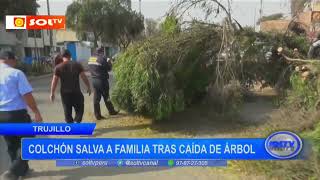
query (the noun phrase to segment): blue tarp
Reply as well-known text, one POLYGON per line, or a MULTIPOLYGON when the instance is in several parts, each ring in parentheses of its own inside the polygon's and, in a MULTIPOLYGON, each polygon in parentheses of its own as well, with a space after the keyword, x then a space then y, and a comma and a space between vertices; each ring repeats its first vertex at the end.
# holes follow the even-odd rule
POLYGON ((25 64, 30 64, 31 65, 33 61, 33 58, 29 56, 30 57, 25 57, 23 61, 25 64))
POLYGON ((73 41, 72 43, 68 43, 67 45, 67 49, 70 51, 72 58, 73 61, 76 61, 77 59, 76 45, 73 41))

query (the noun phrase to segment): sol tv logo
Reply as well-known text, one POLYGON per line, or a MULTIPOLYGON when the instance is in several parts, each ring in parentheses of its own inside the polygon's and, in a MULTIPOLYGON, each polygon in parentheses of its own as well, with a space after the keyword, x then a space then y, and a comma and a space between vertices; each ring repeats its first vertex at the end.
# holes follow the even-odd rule
POLYGON ((27 16, 9 15, 11 16, 6 16, 6 29, 54 29, 65 29, 65 16, 27 16))

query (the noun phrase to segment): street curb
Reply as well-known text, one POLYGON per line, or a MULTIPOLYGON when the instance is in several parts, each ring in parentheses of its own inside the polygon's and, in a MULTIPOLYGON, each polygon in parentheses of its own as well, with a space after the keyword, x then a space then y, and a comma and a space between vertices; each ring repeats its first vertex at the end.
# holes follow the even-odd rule
POLYGON ((28 80, 31 81, 37 80, 50 77, 51 75, 52 77, 52 73, 47 74, 38 76, 32 76, 28 77, 28 80))
MULTIPOLYGON (((52 73, 50 73, 48 74, 36 76, 31 76, 27 77, 29 81, 32 81, 46 78, 50 77, 54 74, 52 73)), ((91 76, 89 72, 87 71, 86 70, 86 74, 89 78, 91 76)), ((109 72, 109 76, 112 77, 113 77, 113 73, 111 72, 109 72)))

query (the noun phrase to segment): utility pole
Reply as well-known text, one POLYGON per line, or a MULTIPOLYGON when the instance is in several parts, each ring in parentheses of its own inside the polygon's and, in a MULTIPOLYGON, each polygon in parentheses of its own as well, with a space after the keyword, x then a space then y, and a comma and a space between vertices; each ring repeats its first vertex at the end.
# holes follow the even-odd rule
POLYGON ((260 17, 260 21, 262 19, 263 15, 263 0, 260 0, 260 11, 259 9, 260 17))
POLYGON ((139 12, 141 15, 141 0, 139 0, 139 12))
MULTIPOLYGON (((53 50, 53 42, 52 35, 53 37, 52 30, 49 30, 50 45, 50 56, 53 50)), ((49 0, 46 0, 47 4, 47 12, 49 16, 50 14, 50 9, 49 0)))
POLYGON ((263 0, 260 0, 260 8, 259 12, 260 16, 259 14, 260 17, 259 22, 260 20, 259 30, 260 32, 261 28, 261 22, 263 15, 263 0))
MULTIPOLYGON (((39 55, 38 47, 37 42, 37 32, 40 32, 41 34, 41 30, 31 30, 33 31, 34 41, 35 49, 34 49, 36 60, 37 61, 38 61, 40 56, 39 55)), ((38 15, 38 11, 37 9, 36 15, 38 15)))
POLYGON ((255 32, 256 30, 256 23, 257 25, 256 16, 256 11, 257 9, 255 7, 254 18, 254 25, 253 23, 254 27, 255 32))
MULTIPOLYGON (((38 52, 37 37, 37 32, 36 31, 38 30, 32 30, 33 32, 34 40, 35 48, 34 49, 36 62, 37 61, 39 60, 39 54, 38 53, 40 52, 38 52)), ((40 29, 39 31, 41 32, 40 29)))

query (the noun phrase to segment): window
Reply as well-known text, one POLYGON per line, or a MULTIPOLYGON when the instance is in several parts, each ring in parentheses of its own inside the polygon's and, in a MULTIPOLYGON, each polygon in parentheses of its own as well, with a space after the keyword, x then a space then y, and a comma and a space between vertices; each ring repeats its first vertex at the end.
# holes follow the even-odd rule
POLYGON ((43 37, 41 35, 41 30, 28 30, 28 37, 35 38, 33 37, 39 38, 43 37))
POLYGON ((25 47, 25 56, 30 57, 32 57, 32 49, 27 47, 25 47))

